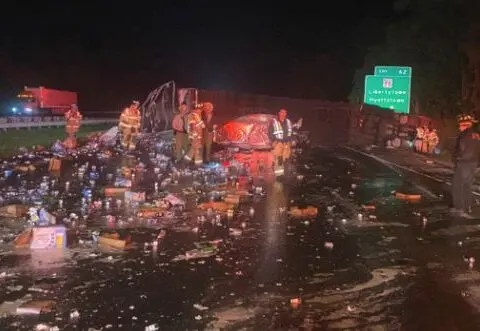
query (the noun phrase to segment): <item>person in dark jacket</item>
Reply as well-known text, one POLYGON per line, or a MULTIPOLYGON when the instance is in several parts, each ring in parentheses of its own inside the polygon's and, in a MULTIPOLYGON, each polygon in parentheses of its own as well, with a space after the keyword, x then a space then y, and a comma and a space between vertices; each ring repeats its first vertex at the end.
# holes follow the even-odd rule
POLYGON ((470 216, 473 199, 472 194, 472 186, 474 179, 476 169, 478 165, 480 150, 480 135, 473 125, 476 121, 471 115, 462 114, 457 117, 460 132, 457 137, 455 149, 453 155, 453 161, 455 168, 452 186, 453 209, 452 212, 456 215, 463 218, 473 218, 470 216))

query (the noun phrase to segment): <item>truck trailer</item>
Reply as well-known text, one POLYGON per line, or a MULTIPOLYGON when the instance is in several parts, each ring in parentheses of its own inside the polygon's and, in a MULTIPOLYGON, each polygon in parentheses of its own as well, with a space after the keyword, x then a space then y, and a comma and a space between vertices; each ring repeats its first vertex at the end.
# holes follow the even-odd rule
POLYGON ((26 116, 37 115, 60 115, 65 113, 70 108, 72 104, 77 104, 77 93, 75 92, 51 89, 42 86, 38 87, 25 87, 17 96, 16 101, 11 110, 12 114, 26 116))
POLYGON ((348 127, 350 112, 352 105, 348 104, 314 99, 302 99, 255 94, 221 90, 210 90, 194 88, 178 88, 174 81, 170 81, 150 92, 142 106, 142 132, 159 132, 169 129, 173 118, 180 104, 185 103, 188 110, 192 110, 196 105, 210 101, 214 106, 215 122, 224 123, 233 119, 251 114, 276 114, 282 108, 287 109, 294 119, 305 118, 303 126, 305 130, 316 133, 319 141, 344 141, 348 135, 348 127), (318 122, 323 123, 320 127, 318 122))

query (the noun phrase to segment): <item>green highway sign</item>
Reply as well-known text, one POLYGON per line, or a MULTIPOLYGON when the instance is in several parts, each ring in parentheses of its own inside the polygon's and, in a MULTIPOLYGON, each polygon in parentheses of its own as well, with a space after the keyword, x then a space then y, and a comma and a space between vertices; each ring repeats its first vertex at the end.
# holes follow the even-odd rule
MULTIPOLYGON (((365 82, 364 103, 382 108, 391 109, 399 113, 409 113, 410 107, 410 98, 411 76, 389 76, 366 75, 365 82)), ((377 66, 374 71, 377 72, 377 66)), ((411 74, 411 70, 408 72, 411 74)))
POLYGON ((412 69, 411 67, 399 66, 375 66, 374 70, 374 74, 375 76, 388 77, 411 77, 412 75, 412 69))

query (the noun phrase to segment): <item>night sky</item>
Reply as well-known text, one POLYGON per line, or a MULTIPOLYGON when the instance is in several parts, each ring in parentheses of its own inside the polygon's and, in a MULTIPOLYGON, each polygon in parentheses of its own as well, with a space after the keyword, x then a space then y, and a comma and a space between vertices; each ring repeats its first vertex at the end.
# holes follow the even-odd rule
POLYGON ((77 91, 81 108, 88 111, 118 110, 133 99, 144 100, 149 91, 169 80, 175 80, 179 86, 231 90, 282 96, 344 100, 349 93, 355 68, 362 65, 366 47, 382 41, 385 25, 392 20, 391 0, 356 1, 312 2, 306 6, 298 4, 294 6, 264 4, 257 2, 253 5, 225 2, 193 1, 189 2, 171 1, 172 5, 161 5, 165 1, 151 2, 100 1, 90 4, 76 4, 52 1, 12 4, 3 16, 0 44, 0 87, 3 98, 26 85, 47 87, 77 91))

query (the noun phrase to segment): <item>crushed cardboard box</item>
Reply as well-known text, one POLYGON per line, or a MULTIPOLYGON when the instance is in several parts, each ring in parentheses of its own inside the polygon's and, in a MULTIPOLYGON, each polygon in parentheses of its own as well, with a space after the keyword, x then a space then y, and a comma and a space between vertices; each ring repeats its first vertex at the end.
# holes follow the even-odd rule
POLYGON ((52 312, 56 305, 56 302, 52 300, 33 300, 25 303, 18 307, 16 311, 17 314, 34 315, 38 315, 42 313, 48 313, 52 312))
POLYGON ((62 160, 55 158, 51 158, 49 162, 48 171, 53 172, 57 172, 61 170, 61 168, 62 160))
POLYGON ((126 239, 121 239, 119 234, 117 233, 107 233, 102 235, 101 235, 98 240, 99 245, 104 246, 106 246, 120 249, 124 249, 128 247, 131 243, 131 239, 130 237, 124 238, 126 239))
POLYGON ((291 216, 295 218, 299 218, 316 217, 318 214, 318 208, 311 206, 309 206, 305 208, 300 208, 296 206, 292 207, 291 207, 288 213, 291 216))
POLYGON ((141 206, 138 211, 137 214, 138 217, 144 217, 148 218, 153 217, 163 217, 169 211, 165 208, 148 206, 141 206))
POLYGON ((32 172, 36 170, 36 167, 33 165, 19 165, 15 167, 15 171, 20 172, 32 172))
POLYGON ((116 187, 108 187, 104 189, 104 195, 107 197, 123 197, 127 191, 130 191, 126 188, 116 187))
POLYGON ((219 202, 211 201, 213 202, 208 202, 199 204, 198 207, 199 209, 204 210, 212 209, 216 211, 222 212, 226 212, 234 208, 234 205, 226 202, 219 202))
POLYGON ((398 192, 395 193, 395 198, 399 200, 405 201, 412 202, 412 203, 421 201, 422 196, 421 195, 413 194, 405 194, 398 192))
POLYGON ((29 206, 21 204, 11 204, 13 205, 9 205, 1 207, 0 208, 0 216, 17 218, 27 214, 28 210, 29 210, 29 206))
POLYGON ((31 242, 33 237, 33 232, 31 228, 27 228, 29 229, 26 229, 17 236, 14 241, 14 244, 16 248, 26 248, 30 247, 31 242))
POLYGON ((229 204, 236 205, 240 204, 241 200, 242 200, 240 195, 232 194, 227 194, 224 199, 225 202, 229 204))

